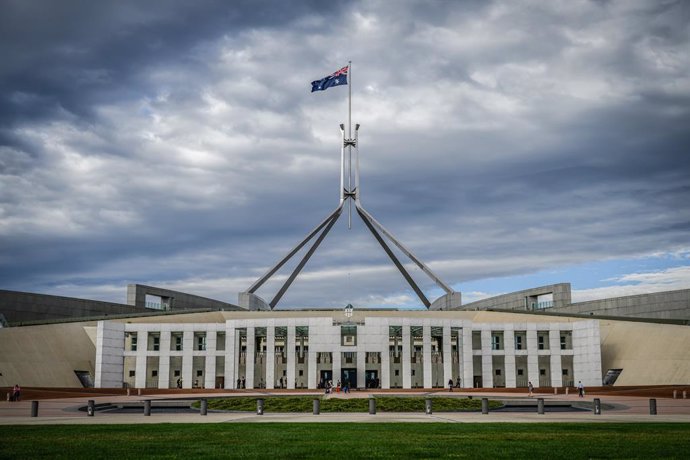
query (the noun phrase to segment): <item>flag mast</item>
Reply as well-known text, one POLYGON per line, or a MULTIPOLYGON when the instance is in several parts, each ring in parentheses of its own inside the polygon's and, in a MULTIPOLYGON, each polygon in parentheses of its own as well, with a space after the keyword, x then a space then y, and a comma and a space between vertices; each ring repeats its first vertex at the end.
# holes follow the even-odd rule
MULTIPOLYGON (((352 139, 352 125, 351 121, 352 99, 352 76, 351 61, 348 61, 348 74, 347 72, 348 83, 348 139, 352 139)), ((352 149, 351 144, 348 149, 348 155, 349 159, 348 164, 349 169, 348 180, 348 188, 351 193, 352 189, 352 149)), ((349 200, 348 219, 348 229, 351 229, 352 204, 352 200, 349 200)))

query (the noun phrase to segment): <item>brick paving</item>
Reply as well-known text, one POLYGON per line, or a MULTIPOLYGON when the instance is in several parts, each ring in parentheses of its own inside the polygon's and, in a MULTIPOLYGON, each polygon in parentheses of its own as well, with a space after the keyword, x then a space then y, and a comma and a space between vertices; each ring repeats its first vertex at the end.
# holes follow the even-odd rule
MULTIPOLYGON (((330 398, 367 398, 371 395, 399 396, 420 396, 433 395, 465 398, 471 396, 475 398, 485 397, 520 404, 536 404, 536 398, 543 397, 546 403, 567 402, 592 406, 593 398, 599 398, 603 406, 601 415, 594 415, 592 411, 548 412, 542 415, 532 412, 511 412, 493 411, 488 414, 439 412, 429 415, 422 413, 378 413, 372 416, 367 413, 324 413, 317 415, 306 413, 266 413, 262 416, 247 412, 210 412, 206 417, 196 413, 156 413, 155 401, 208 398, 243 395, 250 397, 277 395, 304 395, 323 396, 321 391, 277 390, 248 391, 198 390, 152 391, 144 390, 140 397, 134 390, 129 397, 122 390, 72 391, 43 389, 32 393, 44 399, 39 399, 39 417, 31 418, 31 397, 18 402, 0 401, 0 425, 33 424, 84 424, 175 423, 250 423, 273 422, 310 422, 327 423, 360 422, 364 423, 401 422, 481 423, 492 422, 534 423, 553 422, 681 422, 690 423, 690 399, 682 399, 682 392, 676 392, 677 400, 670 397, 657 397, 657 415, 649 415, 649 397, 634 395, 649 393, 648 389, 590 392, 582 399, 572 392, 565 394, 542 393, 530 398, 521 391, 433 391, 356 391, 349 394, 337 393, 326 396, 330 398), (97 404, 137 403, 150 398, 154 403, 154 409, 151 416, 144 416, 143 411, 138 413, 117 413, 96 411, 95 416, 91 417, 78 409, 87 405, 89 398, 97 404), (50 398, 51 394, 60 396, 50 398)), ((31 396, 32 391, 26 391, 24 395, 31 396)))

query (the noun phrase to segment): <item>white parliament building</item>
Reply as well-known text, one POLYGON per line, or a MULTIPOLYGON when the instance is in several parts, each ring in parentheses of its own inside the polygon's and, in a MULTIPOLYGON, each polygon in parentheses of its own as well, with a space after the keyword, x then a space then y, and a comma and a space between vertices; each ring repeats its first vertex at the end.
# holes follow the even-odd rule
POLYGON ((327 380, 360 388, 433 388, 448 387, 449 381, 464 388, 479 387, 526 387, 529 380, 535 387, 572 386, 579 380, 586 385, 602 385, 599 323, 595 320, 567 318, 557 322, 505 321, 505 315, 487 312, 482 313, 489 321, 480 323, 471 319, 477 312, 371 311, 354 312, 347 308, 341 311, 252 312, 215 312, 229 318, 222 322, 196 323, 98 321, 96 336, 95 387, 167 388, 260 388, 315 389, 327 380))

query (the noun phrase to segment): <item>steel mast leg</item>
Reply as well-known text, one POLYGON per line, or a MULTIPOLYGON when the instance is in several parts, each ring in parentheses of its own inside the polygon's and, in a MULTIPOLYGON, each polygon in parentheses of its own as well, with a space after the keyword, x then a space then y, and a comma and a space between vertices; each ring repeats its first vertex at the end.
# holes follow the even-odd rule
POLYGON ((330 218, 330 220, 322 232, 311 247, 304 256, 282 287, 269 304, 271 309, 275 307, 289 287, 295 279, 331 229, 340 216, 340 211, 330 218))
POLYGON ((429 308, 431 304, 412 278, 380 235, 376 230, 365 214, 361 210, 359 206, 355 206, 357 211, 365 224, 377 240, 381 246, 388 255, 400 272, 415 292, 426 308, 429 308))

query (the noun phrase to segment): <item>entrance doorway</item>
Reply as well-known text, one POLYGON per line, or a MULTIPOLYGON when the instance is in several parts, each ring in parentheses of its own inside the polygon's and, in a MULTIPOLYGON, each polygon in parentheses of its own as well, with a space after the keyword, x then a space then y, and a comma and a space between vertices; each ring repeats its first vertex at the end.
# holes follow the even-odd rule
POLYGON ((357 388, 357 372, 356 368, 342 368, 341 371, 341 386, 344 386, 348 381, 351 388, 357 388))
POLYGON ((476 388, 482 388, 483 386, 482 376, 474 376, 473 379, 473 386, 476 388))
POLYGON ((215 388, 220 389, 224 388, 224 384, 225 380, 224 376, 216 376, 215 381, 215 388))
POLYGON ((319 388, 325 388, 327 382, 332 380, 333 379, 332 370, 320 370, 320 375, 319 388))
POLYGON ((378 388, 379 386, 378 370, 368 370, 366 371, 365 372, 365 384, 366 388, 378 388))

